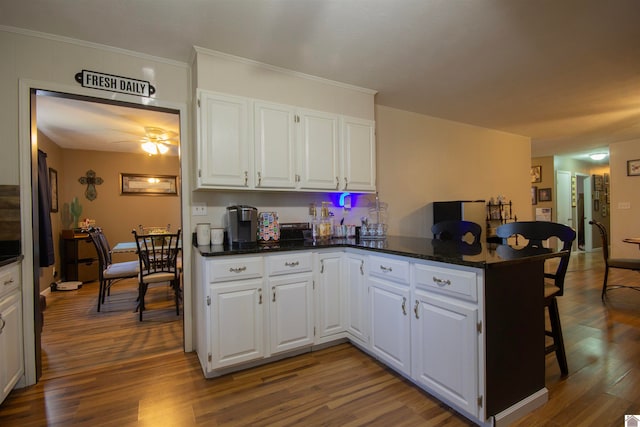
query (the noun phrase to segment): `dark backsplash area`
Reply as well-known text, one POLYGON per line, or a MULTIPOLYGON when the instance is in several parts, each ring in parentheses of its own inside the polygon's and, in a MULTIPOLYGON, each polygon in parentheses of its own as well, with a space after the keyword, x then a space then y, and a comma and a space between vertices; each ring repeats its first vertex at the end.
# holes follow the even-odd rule
POLYGON ((0 185, 0 255, 21 255, 21 249, 20 240, 21 236, 20 211, 20 190, 18 185, 0 185))

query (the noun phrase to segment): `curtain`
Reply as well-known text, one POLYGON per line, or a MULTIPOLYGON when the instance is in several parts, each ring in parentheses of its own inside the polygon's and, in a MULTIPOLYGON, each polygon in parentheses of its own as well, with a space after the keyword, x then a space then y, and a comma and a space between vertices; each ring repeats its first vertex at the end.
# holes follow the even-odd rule
POLYGON ((39 235, 40 267, 46 267, 55 264, 54 246, 53 242, 51 218, 50 219, 51 199, 50 186, 48 173, 47 156, 45 152, 38 150, 38 199, 39 235))

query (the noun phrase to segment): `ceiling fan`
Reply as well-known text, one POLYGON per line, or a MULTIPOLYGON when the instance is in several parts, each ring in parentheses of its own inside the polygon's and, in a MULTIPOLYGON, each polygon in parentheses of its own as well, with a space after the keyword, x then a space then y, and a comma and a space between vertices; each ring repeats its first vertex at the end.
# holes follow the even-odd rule
POLYGON ((174 132, 168 131, 159 127, 145 126, 145 136, 141 138, 141 146, 144 151, 150 155, 165 154, 169 151, 171 145, 177 145, 177 142, 174 140, 175 136, 174 132))

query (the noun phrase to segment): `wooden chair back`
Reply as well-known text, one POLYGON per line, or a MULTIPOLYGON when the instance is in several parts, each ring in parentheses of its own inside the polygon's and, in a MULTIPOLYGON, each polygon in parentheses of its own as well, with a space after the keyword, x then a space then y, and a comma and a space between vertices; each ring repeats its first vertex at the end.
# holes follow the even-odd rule
POLYGON ((140 234, 134 229, 132 232, 135 238, 138 254, 141 279, 144 283, 146 276, 162 273, 171 273, 178 277, 178 269, 177 262, 180 249, 179 244, 181 231, 179 228, 176 233, 148 234, 140 234))
POLYGON ((480 242, 482 230, 481 226, 474 222, 462 220, 446 220, 433 224, 431 229, 435 239, 444 240, 453 240, 460 241, 464 240, 467 243, 471 244, 480 242), (468 235, 472 235, 473 240, 469 241, 464 238, 468 235))
POLYGON ((503 240, 503 244, 507 244, 509 237, 520 236, 528 241, 526 247, 529 248, 540 248, 544 247, 544 242, 553 237, 558 238, 562 243, 562 251, 568 251, 568 255, 561 257, 557 267, 555 273, 545 273, 545 277, 552 279, 560 291, 555 295, 559 296, 563 295, 564 287, 564 280, 568 267, 572 244, 576 237, 576 232, 571 228, 565 225, 557 223, 544 221, 523 221, 504 224, 496 228, 496 235, 503 240))

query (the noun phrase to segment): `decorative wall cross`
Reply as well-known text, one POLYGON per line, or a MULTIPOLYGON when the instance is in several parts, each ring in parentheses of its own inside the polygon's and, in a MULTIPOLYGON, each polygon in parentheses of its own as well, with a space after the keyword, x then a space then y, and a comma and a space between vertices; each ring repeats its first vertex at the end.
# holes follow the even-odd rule
POLYGON ((100 177, 96 177, 96 173, 92 170, 87 170, 86 175, 79 178, 79 182, 84 185, 87 185, 87 189, 85 191, 85 196, 88 200, 92 201, 97 198, 97 194, 96 185, 99 185, 103 183, 103 179, 100 177))

